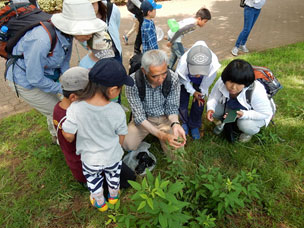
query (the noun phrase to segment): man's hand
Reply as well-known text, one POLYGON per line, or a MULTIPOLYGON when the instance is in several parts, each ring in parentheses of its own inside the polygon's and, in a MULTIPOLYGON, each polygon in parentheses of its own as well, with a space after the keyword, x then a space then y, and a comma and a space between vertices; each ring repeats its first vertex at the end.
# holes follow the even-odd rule
POLYGON ((200 106, 205 104, 203 103, 205 103, 203 94, 197 91, 195 93, 194 91, 193 97, 193 101, 198 101, 198 105, 200 106))
POLYGON ((171 48, 172 47, 172 43, 170 41, 168 42, 167 42, 166 46, 167 44, 167 47, 171 48))
POLYGON ((181 143, 181 142, 178 141, 178 137, 174 135, 163 132, 160 132, 159 137, 159 139, 163 141, 168 142, 169 145, 176 149, 177 149, 183 146, 185 141, 181 143))
POLYGON ((176 138, 181 138, 183 142, 183 145, 187 144, 186 143, 186 137, 185 132, 184 130, 180 124, 174 124, 172 128, 173 135, 176 136, 178 137, 176 138))
POLYGON ((214 111, 213 110, 209 110, 207 113, 207 119, 212 122, 213 120, 214 122, 214 116, 213 118, 214 111))

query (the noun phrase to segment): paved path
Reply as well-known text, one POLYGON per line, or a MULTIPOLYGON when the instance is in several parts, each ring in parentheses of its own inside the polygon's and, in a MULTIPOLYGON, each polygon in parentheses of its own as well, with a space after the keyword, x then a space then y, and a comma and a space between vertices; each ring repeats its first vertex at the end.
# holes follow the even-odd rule
MULTIPOLYGON (((234 44, 243 24, 243 10, 239 6, 239 0, 172 0, 170 1, 160 2, 164 7, 157 11, 157 15, 154 23, 166 32, 168 28, 167 21, 170 17, 178 20, 192 16, 200 7, 204 5, 209 8, 212 14, 212 20, 206 24, 204 28, 198 29, 192 33, 185 36, 183 40, 184 46, 188 48, 197 40, 204 40, 212 50, 216 53, 220 60, 231 57, 230 51, 234 44)), ((259 51, 288 44, 304 41, 304 0, 268 0, 262 10, 259 18, 250 35, 247 45, 250 51, 259 51)), ((16 97, 15 93, 10 90, 3 78, 4 66, 4 61, 1 57, 0 64, 0 119, 9 115, 29 110, 30 108, 27 104, 16 97)), ((125 5, 120 7, 121 15, 121 34, 125 33, 130 29, 132 22, 132 16, 127 10, 125 5)), ((71 64, 72 67, 78 64, 78 53, 81 58, 87 52, 75 42, 71 64), (78 48, 78 52, 76 51, 75 44, 78 48)), ((123 45, 123 58, 124 64, 127 68, 128 60, 133 52, 133 48, 134 36, 129 39, 131 44, 127 46, 123 45)), ((164 40, 159 43, 160 48, 170 53, 164 40)))

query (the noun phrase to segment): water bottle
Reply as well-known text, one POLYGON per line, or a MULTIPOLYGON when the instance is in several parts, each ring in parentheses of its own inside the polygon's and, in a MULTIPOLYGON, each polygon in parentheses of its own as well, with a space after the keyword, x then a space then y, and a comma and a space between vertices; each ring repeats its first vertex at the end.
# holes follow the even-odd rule
POLYGON ((4 25, 4 26, 1 27, 0 32, 0 41, 7 41, 8 39, 7 35, 8 27, 4 25))
POLYGON ((169 19, 168 21, 168 25, 171 31, 173 32, 177 32, 179 30, 179 26, 178 22, 174 19, 169 19))

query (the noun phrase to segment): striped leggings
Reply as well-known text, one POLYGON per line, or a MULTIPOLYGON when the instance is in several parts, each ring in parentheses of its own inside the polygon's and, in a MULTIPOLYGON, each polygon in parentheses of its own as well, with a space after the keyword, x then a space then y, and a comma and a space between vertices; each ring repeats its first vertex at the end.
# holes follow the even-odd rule
POLYGON ((105 176, 108 186, 110 195, 113 197, 117 196, 119 190, 120 182, 120 175, 121 171, 122 161, 120 161, 108 167, 100 166, 95 166, 89 165, 82 162, 83 173, 87 181, 87 185, 92 197, 96 199, 97 201, 101 203, 104 201, 103 190, 103 186, 104 176, 105 176))

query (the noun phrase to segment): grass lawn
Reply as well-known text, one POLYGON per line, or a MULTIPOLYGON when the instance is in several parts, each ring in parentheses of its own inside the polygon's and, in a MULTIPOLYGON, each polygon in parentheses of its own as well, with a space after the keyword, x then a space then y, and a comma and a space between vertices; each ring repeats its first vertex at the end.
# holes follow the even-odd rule
MULTIPOLYGON (((248 172, 256 170, 257 174, 256 183, 259 190, 259 200, 255 199, 239 208, 233 213, 218 217, 216 213, 211 214, 216 220, 216 227, 304 227, 304 139, 304 42, 296 44, 238 57, 244 59, 253 65, 266 66, 270 68, 278 78, 284 88, 274 97, 277 107, 277 112, 274 119, 275 124, 270 124, 268 128, 264 129, 247 144, 236 143, 231 145, 221 137, 213 135, 212 130, 214 125, 207 122, 205 116, 203 120, 204 136, 198 141, 193 141, 189 137, 185 151, 184 158, 189 169, 189 175, 194 175, 199 171, 198 164, 208 168, 218 168, 221 173, 232 180, 236 175, 242 171, 248 172)), ((45 118, 34 110, 29 112, 13 116, 0 120, 0 227, 115 227, 114 223, 105 225, 111 215, 115 215, 118 211, 110 210, 105 213, 99 212, 89 204, 89 192, 73 180, 59 147, 51 144, 51 138, 47 129, 45 118)), ((172 182, 177 181, 167 173, 173 173, 172 164, 165 159, 155 138, 149 136, 147 141, 152 143, 151 152, 156 156, 158 163, 152 174, 156 175, 160 173, 163 179, 167 178, 172 182)), ((129 202, 134 190, 130 189, 122 192, 121 199, 121 206, 129 202)), ((222 70, 232 59, 222 61, 222 67, 218 75, 219 77, 222 70)), ((126 100, 123 96, 123 104, 127 105, 126 100)), ((188 192, 184 187, 183 192, 188 192)))

